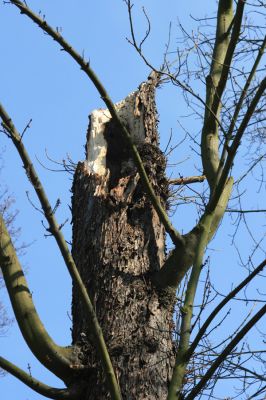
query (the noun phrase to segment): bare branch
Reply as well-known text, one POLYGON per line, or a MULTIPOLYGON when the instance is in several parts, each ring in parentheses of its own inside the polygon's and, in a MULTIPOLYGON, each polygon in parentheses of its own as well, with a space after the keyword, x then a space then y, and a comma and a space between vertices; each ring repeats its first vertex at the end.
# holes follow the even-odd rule
POLYGON ((72 373, 70 365, 74 362, 71 359, 72 349, 61 347, 55 344, 52 339, 48 334, 39 318, 33 303, 32 296, 23 273, 10 237, 1 214, 0 216, 0 264, 5 282, 14 311, 18 323, 24 338, 33 353, 41 363, 54 373, 61 378, 69 378, 72 373))
POLYGON ((169 184, 174 185, 185 185, 194 183, 203 182, 206 178, 205 174, 200 176, 194 176, 183 178, 184 177, 174 179, 170 179, 168 180, 169 184))
POLYGON ((246 214, 253 213, 265 213, 266 211, 266 209, 259 209, 249 210, 233 209, 229 209, 231 208, 227 209, 226 208, 225 212, 232 213, 246 214))
POLYGON ((175 400, 179 395, 182 389, 186 369, 189 359, 185 357, 188 350, 191 332, 191 323, 193 315, 193 309, 195 296, 198 285, 200 275, 202 268, 204 253, 208 242, 209 234, 212 223, 213 215, 208 215, 201 222, 199 226, 201 233, 199 237, 195 253, 195 257, 189 281, 187 286, 184 304, 181 309, 182 318, 180 338, 179 345, 172 377, 169 388, 167 400, 175 400))
POLYGON ((196 347, 203 336, 207 330, 213 320, 218 314, 221 310, 229 301, 235 297, 237 293, 243 289, 250 282, 263 270, 266 265, 266 260, 264 260, 254 271, 233 290, 218 304, 204 323, 197 334, 187 353, 187 357, 190 358, 190 357, 196 348, 196 347))
POLYGON ((207 371, 204 376, 197 385, 193 388, 189 394, 184 400, 192 400, 200 393, 202 389, 207 383, 211 378, 220 365, 224 362, 226 358, 230 353, 244 337, 266 313, 266 304, 255 314, 253 318, 251 318, 249 322, 242 328, 225 348, 213 363, 211 367, 207 371))
POLYGON ((227 150, 228 152, 228 156, 219 180, 212 197, 208 206, 209 210, 213 210, 215 208, 225 184, 237 152, 239 146, 243 135, 248 124, 250 119, 252 116, 266 88, 266 76, 260 84, 251 102, 241 123, 236 133, 233 141, 231 145, 227 150))
POLYGON ((212 108, 214 113, 217 113, 218 108, 221 102, 222 96, 227 82, 231 64, 236 46, 239 38, 241 28, 244 9, 245 5, 245 1, 241 0, 238 0, 236 11, 233 20, 233 27, 232 32, 227 50, 223 64, 222 69, 217 87, 214 99, 212 108))
POLYGON ((65 389, 59 389, 53 388, 45 384, 34 378, 30 375, 18 367, 14 364, 2 357, 0 357, 0 367, 7 371, 29 387, 36 392, 48 398, 58 400, 75 400, 79 398, 82 393, 83 389, 81 382, 76 386, 65 389))
POLYGON ((247 93, 251 83, 255 76, 256 71, 264 53, 266 45, 266 36, 265 36, 262 44, 258 51, 258 53, 249 75, 246 81, 243 89, 234 111, 228 131, 225 137, 225 142, 224 144, 222 153, 219 167, 217 177, 219 178, 224 164, 227 153, 229 143, 232 137, 233 131, 242 106, 245 99, 247 95, 247 93))
POLYGON ((217 17, 216 39, 212 57, 212 63, 209 74, 206 79, 206 104, 209 106, 205 110, 204 122, 201 139, 201 150, 203 167, 203 171, 207 178, 211 191, 214 189, 219 163, 219 146, 218 125, 216 121, 213 117, 213 113, 219 121, 220 115, 221 107, 213 110, 213 105, 215 100, 217 87, 220 81, 222 75, 224 63, 230 42, 230 33, 233 21, 233 0, 228 1, 219 1, 217 17), (211 108, 212 113, 208 112, 211 108))
POLYGON ((214 119, 217 123, 223 133, 226 134, 226 133, 219 119, 208 104, 208 103, 201 98, 199 94, 195 93, 191 87, 177 78, 178 74, 179 73, 173 74, 163 68, 159 69, 155 68, 143 53, 141 47, 137 43, 135 36, 134 29, 132 14, 132 10, 133 6, 130 0, 124 0, 128 7, 128 11, 130 26, 132 41, 128 40, 130 44, 132 44, 141 57, 145 63, 159 78, 165 77, 165 79, 169 80, 175 85, 181 88, 183 91, 188 93, 202 104, 212 115, 214 119))

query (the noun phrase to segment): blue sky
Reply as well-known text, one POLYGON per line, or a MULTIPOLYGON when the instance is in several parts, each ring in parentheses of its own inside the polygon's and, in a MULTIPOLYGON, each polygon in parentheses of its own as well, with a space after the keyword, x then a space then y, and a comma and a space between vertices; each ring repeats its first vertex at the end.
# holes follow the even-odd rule
MULTIPOLYGON (((19 15, 15 7, 0 4, 0 44, 1 60, 0 73, 1 101, 9 112, 18 128, 23 130, 29 119, 33 120, 31 128, 25 135, 24 141, 40 175, 53 205, 59 197, 62 203, 56 215, 60 223, 69 217, 71 176, 63 173, 53 173, 46 170, 37 162, 36 157, 47 166, 54 168, 45 157, 45 148, 52 159, 61 161, 68 153, 75 162, 84 158, 85 135, 90 111, 103 105, 96 91, 77 65, 63 52, 59 51, 58 45, 45 35, 24 16, 19 15)), ((100 0, 96 2, 53 0, 28 2, 37 13, 40 9, 51 25, 59 27, 67 40, 88 59, 116 103, 136 88, 147 77, 149 70, 126 39, 130 34, 126 7, 122 0, 100 0)), ((16 208, 20 210, 16 223, 21 227, 21 240, 31 244, 22 260, 23 264, 27 269, 27 276, 36 306, 48 331, 58 343, 67 345, 70 341, 71 282, 52 238, 45 238, 40 214, 34 210, 27 200, 25 192, 29 190, 32 201, 37 201, 21 166, 21 162, 8 140, 0 135, 0 148, 4 149, 5 166, 1 178, 6 183, 16 199, 16 208)), ((144 4, 151 21, 152 27, 151 35, 144 47, 145 54, 156 67, 160 65, 168 34, 169 21, 173 23, 172 45, 175 49, 177 17, 188 30, 195 29, 195 24, 189 15, 202 16, 210 12, 214 2, 209 1, 197 2, 188 0, 181 5, 175 1, 156 2, 152 0, 137 1, 134 6, 136 30, 140 37, 145 31, 146 27, 141 8, 144 4)), ((32 375, 51 385, 59 385, 55 378, 46 372, 31 355, 14 322, 6 337, 0 339, 1 354, 24 369, 30 364, 32 375)), ((178 117, 188 113, 179 90, 168 86, 158 92, 162 146, 167 142, 171 128, 176 143, 184 136, 177 122, 178 117)), ((214 270, 219 271, 223 266, 224 292, 230 289, 233 276, 239 277, 244 271, 237 269, 236 253, 230 243, 231 221, 229 217, 211 248, 214 270), (230 279, 225 278, 230 274, 230 279)), ((0 394, 9 400, 35 400, 43 398, 10 376, 0 380, 0 394)), ((189 162, 175 168, 174 173, 186 176, 192 169, 195 161, 192 153, 183 149, 175 154, 177 163, 189 157, 189 162)), ((190 228, 195 212, 191 211, 184 217, 183 209, 174 217, 177 228, 186 231, 190 228)), ((238 240, 243 245, 243 256, 247 256, 252 246, 249 236, 244 230, 238 240)), ((254 208, 263 203, 255 189, 247 195, 246 202, 252 198, 254 208)), ((250 224, 256 226, 258 238, 261 234, 259 226, 263 216, 253 216, 250 224)), ((186 124, 191 131, 199 130, 199 121, 192 117, 186 124)), ((71 239, 71 225, 65 225, 66 238, 71 239)), ((221 274, 214 274, 214 279, 221 279, 221 274)), ((1 298, 7 298, 1 290, 1 298)))

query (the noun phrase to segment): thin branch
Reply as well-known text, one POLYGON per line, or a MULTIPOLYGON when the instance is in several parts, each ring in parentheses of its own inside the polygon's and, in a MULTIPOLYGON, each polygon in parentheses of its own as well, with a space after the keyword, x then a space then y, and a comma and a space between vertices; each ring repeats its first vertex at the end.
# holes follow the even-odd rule
POLYGON ((261 82, 251 102, 241 123, 236 133, 232 145, 228 149, 228 156, 219 180, 212 197, 209 203, 208 207, 210 211, 215 208, 225 184, 231 168, 239 146, 244 133, 249 121, 253 114, 266 88, 266 76, 261 82))
POLYGON ((32 120, 31 118, 22 132, 21 135, 21 140, 22 140, 24 135, 29 128, 30 130, 31 122, 32 124, 32 120))
POLYGON ((266 211, 266 209, 259 209, 249 210, 233 209, 229 209, 231 208, 227 209, 226 208, 225 212, 232 213, 246 214, 251 213, 265 213, 266 211))
POLYGON ((254 371, 253 371, 246 367, 241 366, 243 365, 237 364, 235 363, 230 360, 227 360, 227 362, 235 367, 235 369, 243 370, 243 371, 247 372, 251 375, 257 378, 260 382, 265 381, 266 381, 266 378, 263 376, 259 374, 254 371))
POLYGON ((242 22, 245 4, 245 1, 241 0, 238 0, 236 11, 233 20, 233 27, 231 36, 230 40, 222 67, 221 76, 220 74, 219 82, 217 86, 216 92, 212 108, 215 114, 217 111, 222 98, 223 93, 227 83, 230 67, 233 57, 236 46, 239 38, 242 22))
POLYGON ((135 48, 144 62, 154 73, 160 77, 164 76, 171 81, 176 85, 196 99, 212 114, 217 123, 221 130, 224 134, 226 133, 220 121, 212 110, 206 102, 196 93, 195 93, 191 87, 177 79, 178 74, 174 75, 164 70, 158 69, 153 66, 145 56, 142 51, 141 47, 137 43, 135 36, 134 29, 132 14, 132 10, 133 4, 132 6, 131 0, 125 0, 126 5, 127 3, 129 18, 130 26, 132 41, 128 40, 131 45, 135 48))
POLYGON ((263 270, 266 265, 266 260, 265 260, 256 268, 255 268, 253 272, 245 279, 234 289, 219 303, 211 313, 200 329, 195 338, 188 351, 187 356, 189 359, 195 350, 199 342, 207 330, 211 323, 225 305, 232 299, 252 280, 263 270))
POLYGON ((211 224, 208 236, 208 242, 210 242, 214 235, 224 214, 232 190, 233 182, 233 178, 230 178, 226 183, 221 196, 215 210, 210 213, 207 208, 194 228, 187 234, 183 235, 184 245, 176 247, 169 255, 161 269, 157 272, 156 272, 152 278, 155 285, 161 288, 172 287, 177 287, 181 282, 193 263, 195 256, 201 229, 201 225, 211 213, 212 215, 212 224, 211 224))
POLYGON ((212 215, 208 215, 201 222, 200 229, 201 227, 201 233, 199 237, 195 254, 195 258, 192 269, 189 281, 187 286, 184 304, 181 308, 182 319, 181 326, 180 339, 176 359, 175 366, 173 370, 173 373, 169 388, 167 400, 174 400, 180 397, 187 365, 189 360, 186 356, 189 344, 191 333, 191 323, 193 315, 193 309, 195 296, 198 285, 200 275, 202 268, 204 254, 208 241, 209 233, 212 222, 212 215))
POLYGON ((207 383, 212 377, 215 372, 219 367, 225 360, 226 358, 237 345, 244 337, 248 333, 250 329, 254 327, 257 322, 266 314, 266 306, 265 304, 235 336, 231 341, 225 348, 212 364, 212 365, 207 371, 197 385, 193 388, 189 394, 184 400, 193 400, 201 391, 205 387, 207 383))
POLYGON ((213 110, 213 106, 216 96, 216 91, 221 78, 225 59, 230 42, 230 31, 232 27, 233 19, 233 0, 225 1, 220 0, 218 7, 217 18, 216 37, 215 44, 212 56, 212 62, 209 75, 206 78, 206 103, 209 108, 205 107, 204 121, 201 138, 201 151, 202 155, 203 171, 207 178, 211 191, 213 191, 216 180, 218 167, 219 167, 219 136, 217 120, 220 119, 221 106, 213 110), (213 118, 213 113, 217 117, 213 118), (209 111, 210 108, 212 112, 209 111))
POLYGON ((0 213, 0 264, 2 272, 16 318, 24 338, 29 347, 38 360, 51 371, 62 379, 68 379, 72 376, 71 363, 72 348, 66 348, 56 345, 48 334, 38 315, 33 302, 31 293, 29 289, 14 248, 3 218, 0 213))
POLYGON ((168 180, 169 184, 174 185, 185 185, 194 183, 203 182, 206 178, 205 174, 200 176, 194 176, 183 178, 184 177, 174 179, 170 179, 168 180))
POLYGON ((247 177, 250 172, 256 167, 256 165, 266 157, 266 153, 265 153, 261 155, 258 159, 254 161, 250 167, 242 174, 243 175, 239 177, 235 183, 236 184, 238 185, 243 179, 247 177))
MULTIPOLYGON (((90 66, 89 62, 86 62, 82 56, 74 50, 74 48, 64 39, 60 33, 52 28, 46 21, 42 19, 20 1, 16 0, 12 0, 9 2, 20 9, 21 13, 26 15, 58 43, 59 43, 62 47, 79 65, 95 86, 114 120, 117 124, 120 132, 124 138, 131 152, 139 173, 146 192, 148 193, 149 198, 166 230, 174 243, 179 244, 183 243, 182 235, 173 227, 168 217, 166 212, 162 206, 159 199, 156 195, 149 180, 142 161, 136 146, 133 141, 129 131, 124 125, 119 117, 115 106, 101 82, 93 70, 90 66)), ((154 81, 158 81, 156 77, 154 81)))
POLYGON ((256 71, 264 53, 266 45, 266 36, 265 36, 262 44, 258 51, 257 57, 256 58, 249 75, 246 81, 237 104, 235 108, 234 112, 228 131, 226 135, 226 139, 224 145, 218 170, 218 178, 220 175, 220 173, 224 164, 227 152, 228 145, 230 140, 231 140, 235 125, 240 111, 244 101, 247 95, 247 93, 251 83, 255 76, 256 71))
POLYGON ((263 391, 266 391, 266 385, 263 386, 263 387, 258 390, 252 395, 247 398, 247 400, 252 400, 250 399, 258 398, 258 395, 262 394, 263 391))
POLYGON ((82 393, 83 389, 82 385, 80 384, 72 388, 61 389, 53 388, 47 385, 32 377, 32 376, 21 369, 14 364, 2 357, 0 357, 0 367, 14 376, 33 390, 38 393, 48 398, 58 400, 74 400, 80 398, 82 393))
POLYGON ((148 27, 146 31, 145 35, 141 41, 139 46, 141 50, 143 44, 144 44, 146 40, 150 34, 151 30, 151 25, 150 20, 148 16, 144 7, 142 9, 148 25, 148 27))
POLYGON ((240 111, 243 104, 244 99, 246 98, 247 92, 254 77, 257 70, 259 64, 262 58, 265 51, 266 43, 266 36, 265 36, 262 44, 258 51, 258 53, 256 58, 249 75, 247 79, 241 94, 238 102, 235 109, 234 113, 228 132, 227 137, 231 137, 238 116, 240 111))

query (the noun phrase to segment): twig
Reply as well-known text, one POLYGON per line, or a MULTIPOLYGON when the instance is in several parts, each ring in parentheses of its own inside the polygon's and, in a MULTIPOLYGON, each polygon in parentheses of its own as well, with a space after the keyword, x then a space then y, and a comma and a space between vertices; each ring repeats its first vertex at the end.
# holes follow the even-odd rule
POLYGON ((168 180, 169 184, 174 185, 185 185, 193 183, 203 182, 206 178, 206 176, 204 175, 200 176, 194 176, 183 178, 183 177, 175 179, 170 179, 168 180))
POLYGON ((191 391, 185 400, 192 400, 200 393, 203 388, 211 378, 215 372, 225 360, 230 353, 237 345, 255 324, 265 315, 266 311, 266 306, 265 304, 236 335, 231 341, 225 348, 212 364, 203 377, 199 382, 191 391))
POLYGON ((266 265, 266 260, 264 260, 249 276, 245 279, 234 289, 224 298, 212 312, 202 326, 193 342, 190 347, 188 351, 187 356, 189 358, 195 350, 199 342, 214 319, 225 305, 232 299, 255 277, 263 270, 266 265))
POLYGON ((48 398, 59 400, 73 400, 77 399, 81 395, 83 390, 82 385, 79 387, 77 386, 74 388, 59 389, 53 388, 47 385, 32 377, 31 374, 28 374, 14 364, 2 357, 0 357, 0 367, 2 368, 14 376, 36 392, 48 398))

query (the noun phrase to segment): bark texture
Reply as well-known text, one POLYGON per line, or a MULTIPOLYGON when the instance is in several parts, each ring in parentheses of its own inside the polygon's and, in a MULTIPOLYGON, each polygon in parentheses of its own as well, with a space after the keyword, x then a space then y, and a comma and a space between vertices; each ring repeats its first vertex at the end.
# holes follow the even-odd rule
MULTIPOLYGON (((123 399, 128 400, 165 400, 174 360, 174 346, 172 341, 174 297, 173 293, 158 290, 152 283, 150 278, 152 273, 161 268, 165 255, 165 232, 144 191, 130 154, 107 110, 97 110, 91 115, 87 138, 87 160, 78 164, 73 183, 73 255, 94 304, 120 385, 123 399)), ((156 80, 150 78, 122 102, 117 104, 118 113, 127 126, 143 160, 147 172, 155 189, 163 204, 167 203, 168 189, 165 173, 165 159, 158 146, 157 115, 155 104, 155 94, 156 80)), ((73 342, 80 345, 82 350, 80 356, 87 369, 83 377, 87 382, 87 390, 83 400, 101 400, 109 398, 99 360, 92 343, 89 324, 77 291, 74 286, 72 307, 73 319, 73 342)))

